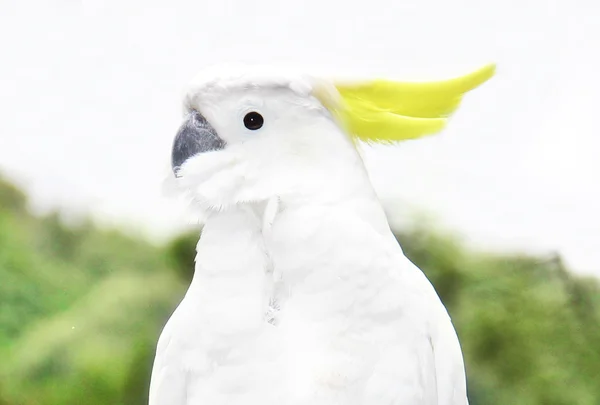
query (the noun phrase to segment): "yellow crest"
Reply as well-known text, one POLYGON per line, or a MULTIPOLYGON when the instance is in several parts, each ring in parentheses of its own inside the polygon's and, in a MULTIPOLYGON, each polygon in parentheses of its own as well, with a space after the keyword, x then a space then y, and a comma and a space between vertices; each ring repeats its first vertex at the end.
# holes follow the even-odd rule
POLYGON ((495 65, 491 64, 464 76, 448 80, 435 82, 398 82, 380 79, 352 84, 334 84, 338 94, 337 108, 326 102, 327 106, 350 134, 354 137, 366 142, 390 143, 417 138, 436 133, 443 129, 449 116, 457 109, 465 93, 481 85, 495 74, 495 65))

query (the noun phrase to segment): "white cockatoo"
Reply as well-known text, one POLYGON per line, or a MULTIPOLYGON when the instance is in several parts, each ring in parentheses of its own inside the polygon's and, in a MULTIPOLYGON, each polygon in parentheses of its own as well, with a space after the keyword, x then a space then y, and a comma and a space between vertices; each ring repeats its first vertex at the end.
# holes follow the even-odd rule
POLYGON ((287 404, 368 405, 468 405, 464 365, 460 345, 449 315, 426 276, 406 258, 391 231, 357 149, 357 142, 394 142, 439 132, 465 93, 491 78, 495 67, 490 65, 461 78, 432 83, 408 83, 380 80, 341 83, 305 75, 254 67, 217 67, 204 71, 190 86, 185 98, 186 117, 173 144, 172 163, 177 185, 209 215, 197 249, 195 276, 185 297, 165 327, 158 343, 150 390, 150 405, 287 404))

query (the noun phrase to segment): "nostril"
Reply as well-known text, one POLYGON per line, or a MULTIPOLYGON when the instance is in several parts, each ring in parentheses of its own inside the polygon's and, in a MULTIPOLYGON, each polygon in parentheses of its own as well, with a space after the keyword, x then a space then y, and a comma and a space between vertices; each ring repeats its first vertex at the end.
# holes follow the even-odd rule
POLYGON ((193 111, 190 115, 191 122, 196 125, 199 126, 205 126, 203 125, 207 123, 207 121, 204 116, 202 116, 199 112, 195 111, 193 111))

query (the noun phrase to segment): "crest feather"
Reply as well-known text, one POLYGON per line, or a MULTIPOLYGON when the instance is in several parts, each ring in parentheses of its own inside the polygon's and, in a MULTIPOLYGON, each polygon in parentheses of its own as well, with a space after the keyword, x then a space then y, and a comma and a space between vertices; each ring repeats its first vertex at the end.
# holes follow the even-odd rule
POLYGON ((439 132, 445 127, 448 118, 458 107, 465 93, 476 88, 491 78, 495 72, 495 65, 491 64, 483 67, 467 75, 448 80, 433 82, 399 82, 381 79, 351 84, 334 84, 338 94, 338 108, 330 108, 352 136, 363 141, 385 143, 414 139, 439 132))

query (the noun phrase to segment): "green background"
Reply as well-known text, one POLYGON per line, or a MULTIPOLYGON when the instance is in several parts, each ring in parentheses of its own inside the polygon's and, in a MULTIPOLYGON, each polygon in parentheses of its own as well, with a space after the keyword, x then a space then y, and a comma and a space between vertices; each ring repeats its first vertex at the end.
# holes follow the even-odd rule
MULTIPOLYGON (((62 223, 58 214, 36 217, 29 213, 25 195, 8 181, 0 179, 0 405, 43 404, 134 405, 147 403, 147 393, 154 348, 162 326, 185 292, 192 274, 196 235, 184 235, 165 246, 157 246, 114 230, 99 229, 90 222, 68 227, 62 223)), ((559 256, 547 257, 493 254, 468 250, 455 235, 444 234, 432 227, 397 231, 397 236, 407 256, 423 270, 433 283, 454 320, 465 355, 471 404, 538 404, 551 405, 600 404, 600 287, 595 279, 578 277, 565 268, 559 256)))

